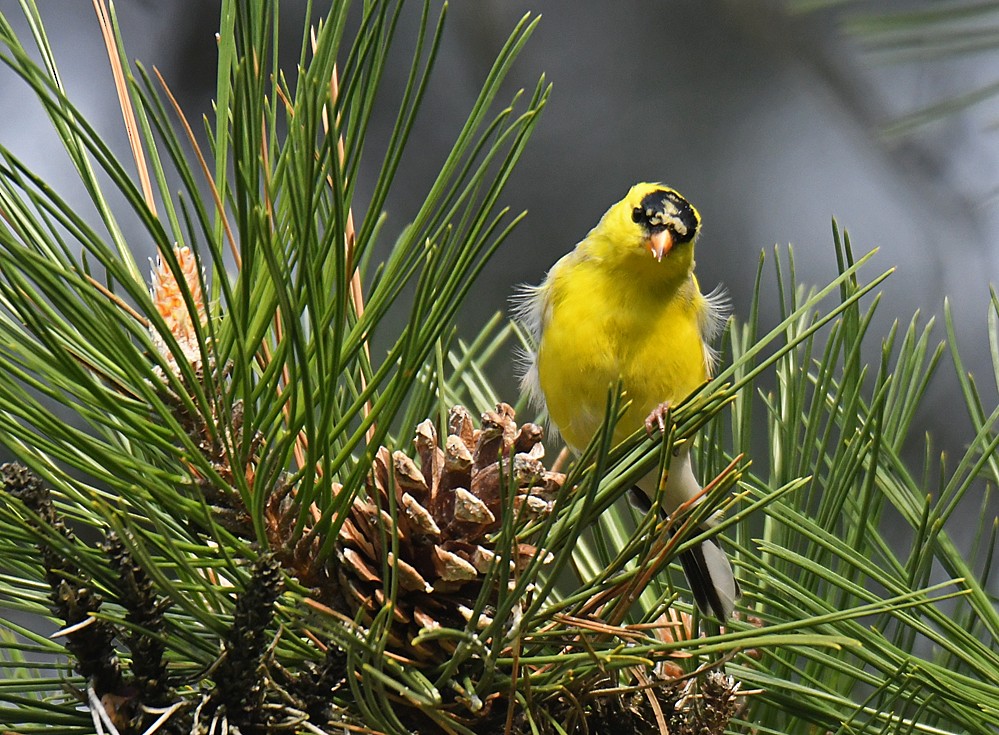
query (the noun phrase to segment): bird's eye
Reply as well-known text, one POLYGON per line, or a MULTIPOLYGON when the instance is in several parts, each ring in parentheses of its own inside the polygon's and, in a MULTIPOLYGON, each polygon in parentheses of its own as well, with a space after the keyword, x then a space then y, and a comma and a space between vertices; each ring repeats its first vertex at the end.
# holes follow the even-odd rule
POLYGON ((632 218, 633 222, 638 223, 644 220, 644 209, 641 207, 634 207, 632 214, 632 218))

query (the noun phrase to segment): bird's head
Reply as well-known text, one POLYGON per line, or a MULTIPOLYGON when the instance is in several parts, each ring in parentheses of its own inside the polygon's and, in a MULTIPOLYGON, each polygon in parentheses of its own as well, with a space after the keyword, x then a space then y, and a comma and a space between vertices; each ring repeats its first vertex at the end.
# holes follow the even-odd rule
POLYGON ((642 184, 633 186, 625 200, 631 221, 636 229, 642 246, 659 262, 668 257, 673 249, 687 244, 691 247, 699 232, 700 216, 696 209, 681 195, 673 189, 656 184, 642 184))
POLYGON ((693 267, 693 247, 700 230, 700 215, 694 207, 674 189, 655 183, 641 183, 632 187, 626 197, 608 210, 595 232, 605 236, 602 256, 639 265, 644 269, 650 257, 660 264, 662 271, 677 275, 685 274, 693 267))

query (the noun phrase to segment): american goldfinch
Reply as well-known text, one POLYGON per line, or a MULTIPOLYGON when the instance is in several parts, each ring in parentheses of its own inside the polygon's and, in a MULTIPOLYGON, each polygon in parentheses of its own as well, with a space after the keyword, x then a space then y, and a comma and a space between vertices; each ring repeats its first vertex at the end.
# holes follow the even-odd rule
MULTIPOLYGON (((551 268, 541 286, 526 288, 516 308, 518 316, 532 334, 536 348, 530 356, 521 382, 539 407, 546 406, 550 419, 571 449, 581 451, 599 429, 604 417, 608 391, 620 382, 630 405, 615 429, 614 440, 620 442, 644 424, 650 431, 657 422, 662 429, 663 408, 686 397, 710 377, 717 356, 709 345, 726 321, 726 301, 722 293, 702 294, 694 273, 694 247, 701 225, 698 211, 674 189, 653 182, 634 185, 624 199, 612 206, 583 240, 551 268)), ((730 616, 740 592, 727 557, 715 541, 706 541, 680 557, 699 609, 722 620, 730 616)), ((643 479, 638 485, 650 500, 658 499, 667 515, 702 491, 692 469, 687 445, 676 449, 660 493, 658 473, 643 479)))

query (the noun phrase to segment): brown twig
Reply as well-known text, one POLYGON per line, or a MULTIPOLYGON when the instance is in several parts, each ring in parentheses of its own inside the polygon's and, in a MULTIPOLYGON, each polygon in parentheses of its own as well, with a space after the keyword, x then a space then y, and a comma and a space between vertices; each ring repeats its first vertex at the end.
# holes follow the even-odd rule
POLYGON ((127 303, 119 296, 111 291, 106 287, 91 276, 86 274, 85 278, 93 287, 109 299, 113 303, 133 318, 144 327, 148 328, 149 324, 148 320, 127 303))
POLYGON ((158 69, 153 66, 153 71, 177 115, 184 129, 186 135, 198 160, 212 196, 231 250, 234 257, 237 269, 241 268, 241 258, 221 197, 202 150, 182 109, 158 69))
MULTIPOLYGON (((644 689, 644 693, 652 709, 656 719, 660 735, 670 735, 670 731, 664 714, 657 698, 652 690, 651 685, 644 689)), ((637 680, 644 685, 650 685, 651 683, 645 672, 639 668, 635 668, 634 672, 637 680)))
POLYGON ((125 73, 119 56, 109 12, 105 0, 93 0, 93 6, 97 15, 112 71, 116 90, 128 139, 136 165, 139 179, 145 201, 151 213, 157 217, 157 212, 150 179, 140 136, 127 86, 125 73))

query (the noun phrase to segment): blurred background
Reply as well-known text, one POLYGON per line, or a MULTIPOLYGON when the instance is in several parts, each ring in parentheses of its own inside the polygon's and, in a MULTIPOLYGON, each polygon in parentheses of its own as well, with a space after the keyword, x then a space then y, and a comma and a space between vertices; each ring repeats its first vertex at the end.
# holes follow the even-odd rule
MULTIPOLYGON (((799 281, 822 286, 836 272, 830 219, 848 230, 857 254, 881 248, 868 277, 893 266, 897 271, 887 284, 875 334, 884 334, 895 317, 907 323, 915 310, 940 318, 945 297, 950 298, 966 363, 979 377, 988 407, 995 401, 986 325, 990 283, 997 277, 999 232, 999 97, 990 93, 999 80, 999 7, 967 2, 825 2, 813 7, 787 0, 659 0, 477 0, 452 3, 436 75, 397 181, 386 228, 387 244, 415 211, 470 108, 494 56, 518 19, 529 10, 544 16, 518 62, 510 89, 532 88, 542 71, 554 85, 551 101, 506 194, 511 208, 530 212, 485 273, 458 326, 464 336, 473 334, 497 310, 505 310, 516 284, 538 282, 548 267, 587 233, 604 211, 638 180, 658 180, 680 189, 701 211, 705 223, 697 257, 702 287, 726 284, 737 316, 746 316, 760 252, 793 244, 799 281), (939 12, 945 20, 921 25, 939 12)), ((207 0, 126 0, 116 4, 130 57, 161 71, 193 123, 211 111, 218 4, 207 0)), ((108 63, 91 2, 40 2, 66 88, 119 156, 130 160, 108 63)), ((0 71, 0 139, 67 197, 91 210, 45 117, 21 81, 0 71)), ((966 421, 947 357, 919 420, 934 434, 937 447, 958 449, 967 435, 966 421)), ((397 65, 369 137, 367 177, 377 172, 381 142, 389 133, 419 10, 417 3, 403 13, 397 65)), ((293 71, 303 3, 285 0, 287 69, 293 71)), ((13 0, 0 0, 0 8, 26 40, 27 28, 13 0)), ((504 392, 516 390, 509 365, 496 364, 495 377, 504 392)), ((359 216, 370 183, 360 182, 359 216)), ((777 299, 770 288, 765 304, 774 309, 777 299)), ((764 314, 765 325, 777 322, 776 312, 764 314)))

